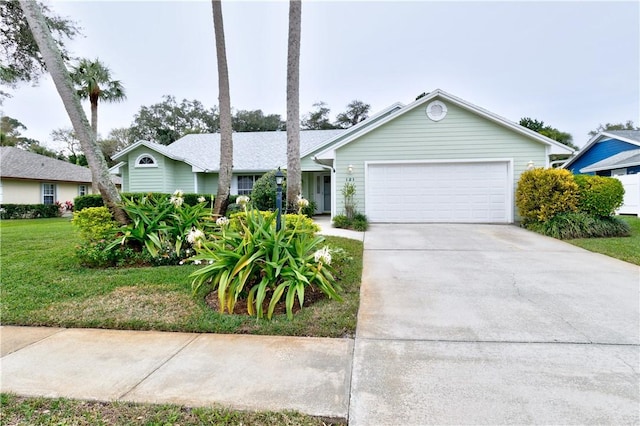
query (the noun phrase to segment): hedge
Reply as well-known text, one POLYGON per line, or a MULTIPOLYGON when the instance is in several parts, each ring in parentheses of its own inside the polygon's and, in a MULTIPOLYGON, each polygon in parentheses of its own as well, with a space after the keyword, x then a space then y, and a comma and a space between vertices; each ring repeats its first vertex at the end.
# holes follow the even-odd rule
POLYGON ((0 219, 21 219, 44 218, 58 217, 60 213, 57 204, 4 204, 0 206, 0 219))
MULTIPOLYGON (((74 199, 74 206, 75 211, 79 211, 89 207, 101 207, 105 205, 100 194, 89 194, 91 195, 79 196, 74 199)), ((198 198, 203 197, 206 201, 206 207, 210 208, 214 205, 211 203, 215 200, 215 196, 211 194, 205 194, 185 193, 183 196, 185 204, 192 206, 198 204, 198 198)), ((146 196, 152 196, 155 198, 168 197, 172 194, 149 192, 127 192, 125 193, 121 193, 121 197, 135 200, 139 200, 146 196)), ((229 204, 234 204, 238 196, 236 195, 229 195, 229 204)))

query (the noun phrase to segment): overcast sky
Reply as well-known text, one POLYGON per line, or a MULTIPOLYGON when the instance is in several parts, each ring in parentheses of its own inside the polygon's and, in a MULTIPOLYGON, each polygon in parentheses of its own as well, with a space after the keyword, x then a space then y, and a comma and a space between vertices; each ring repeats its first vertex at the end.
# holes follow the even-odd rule
MULTIPOLYGON (((587 133, 600 123, 632 120, 640 126, 640 5, 639 1, 499 2, 441 2, 303 1, 300 81, 301 115, 311 110, 313 102, 325 101, 331 109, 332 118, 356 98, 372 105, 372 114, 398 101, 407 104, 418 95, 438 88, 515 122, 527 115, 570 133, 579 147, 589 139, 587 133)), ((48 3, 55 12, 79 22, 84 34, 68 45, 76 57, 100 58, 127 89, 127 101, 117 104, 99 104, 99 133, 105 137, 112 127, 128 127, 141 106, 160 102, 162 95, 198 100, 208 107, 217 105, 217 75, 210 1, 53 1, 48 3)), ((237 109, 261 109, 266 113, 279 113, 285 120, 288 4, 282 1, 222 1, 230 77, 232 106, 237 109)), ((0 109, 29 127, 24 134, 47 144, 51 130, 71 126, 52 82, 46 76, 37 87, 20 86, 0 109)))

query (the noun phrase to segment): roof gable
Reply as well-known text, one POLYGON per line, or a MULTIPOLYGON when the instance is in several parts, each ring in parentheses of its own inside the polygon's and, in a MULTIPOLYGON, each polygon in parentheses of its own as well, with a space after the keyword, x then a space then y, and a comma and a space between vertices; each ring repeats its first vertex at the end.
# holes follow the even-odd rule
POLYGON ((630 167, 640 165, 640 149, 625 151, 604 159, 580 170, 581 173, 588 173, 600 171, 630 167))
POLYGON ((609 139, 613 139, 628 143, 633 145, 640 146, 640 131, 628 130, 624 130, 620 131, 604 131, 599 133, 592 137, 582 149, 577 152, 575 156, 574 156, 561 167, 568 168, 590 150, 596 143, 609 139))
POLYGON ((412 103, 388 115, 369 126, 359 129, 337 143, 330 146, 322 152, 318 154, 318 158, 333 158, 333 151, 372 131, 381 126, 401 116, 434 100, 442 100, 453 104, 488 120, 525 136, 537 142, 548 146, 553 149, 552 153, 574 153, 572 149, 560 143, 522 126, 454 96, 437 88, 436 90, 418 99, 412 103))

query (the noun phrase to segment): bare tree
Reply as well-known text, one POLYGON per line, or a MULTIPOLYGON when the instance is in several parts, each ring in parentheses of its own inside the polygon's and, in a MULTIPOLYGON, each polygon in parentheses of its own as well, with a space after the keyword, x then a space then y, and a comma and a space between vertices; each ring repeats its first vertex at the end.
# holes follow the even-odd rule
POLYGON ((301 29, 301 0, 290 0, 289 5, 288 57, 287 64, 287 122, 286 126, 287 134, 287 201, 289 208, 294 208, 297 197, 301 192, 300 134, 299 91, 299 73, 300 51, 301 29))
POLYGON ((215 199, 214 208, 214 214, 221 216, 225 214, 228 205, 232 174, 233 161, 232 121, 229 82, 229 78, 226 54, 221 0, 212 0, 212 7, 217 59, 218 76, 219 98, 220 140, 220 163, 217 195, 215 199))
POLYGON ((124 224, 128 221, 126 214, 118 205, 121 199, 116 187, 112 181, 106 162, 94 136, 93 132, 83 110, 69 73, 66 67, 62 56, 52 36, 38 3, 30 0, 20 0, 20 4, 34 39, 37 44, 47 69, 51 76, 73 126, 75 133, 79 140, 92 174, 92 181, 97 184, 99 191, 108 207, 117 221, 124 224))

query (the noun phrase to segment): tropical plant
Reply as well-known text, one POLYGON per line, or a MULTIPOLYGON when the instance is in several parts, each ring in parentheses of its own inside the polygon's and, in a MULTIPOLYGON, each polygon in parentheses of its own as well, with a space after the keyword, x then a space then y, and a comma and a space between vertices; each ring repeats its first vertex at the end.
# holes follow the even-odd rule
POLYGON ((111 178, 107 164, 85 115, 79 98, 74 90, 73 82, 66 68, 64 59, 52 36, 46 20, 43 15, 41 7, 37 2, 29 0, 20 0, 20 4, 34 39, 36 42, 43 60, 59 93, 87 160, 92 173, 92 181, 98 188, 107 206, 117 221, 123 224, 127 222, 127 217, 123 210, 118 206, 121 200, 116 187, 111 178))
POLYGON ((112 80, 110 69, 96 58, 96 60, 82 59, 71 69, 71 76, 77 91, 78 96, 82 99, 89 99, 91 108, 91 125, 96 141, 98 132, 98 102, 118 102, 123 101, 126 97, 124 88, 122 84, 119 80, 112 80))
POLYGON ((248 209, 245 204, 244 215, 236 217, 240 226, 239 230, 233 229, 226 218, 217 219, 218 229, 212 233, 209 239, 196 248, 197 255, 192 258, 193 263, 205 263, 205 266, 192 274, 194 292, 217 292, 220 312, 232 313, 239 298, 247 299, 247 313, 262 319, 265 315, 263 304, 269 299, 266 315, 270 320, 277 305, 284 295, 287 318, 292 319, 295 300, 302 309, 306 291, 320 290, 331 299, 342 300, 337 293, 340 289, 334 278, 331 266, 331 252, 327 246, 320 248, 325 238, 315 235, 311 229, 301 226, 304 216, 300 214, 294 228, 284 227, 279 231, 275 231, 275 220, 277 212, 262 213, 256 210, 248 209))
POLYGON ((139 199, 132 197, 123 197, 123 207, 132 222, 121 228, 118 236, 107 248, 114 249, 119 246, 131 246, 136 249, 147 251, 152 259, 160 260, 164 263, 178 263, 182 258, 186 257, 198 238, 192 233, 206 226, 211 213, 206 207, 206 199, 193 206, 185 204, 182 191, 178 190, 171 196, 150 194, 139 199))

